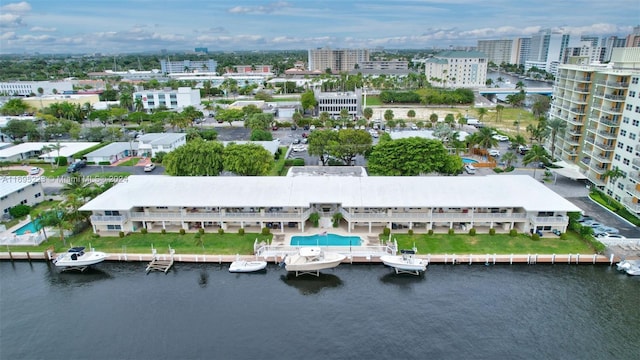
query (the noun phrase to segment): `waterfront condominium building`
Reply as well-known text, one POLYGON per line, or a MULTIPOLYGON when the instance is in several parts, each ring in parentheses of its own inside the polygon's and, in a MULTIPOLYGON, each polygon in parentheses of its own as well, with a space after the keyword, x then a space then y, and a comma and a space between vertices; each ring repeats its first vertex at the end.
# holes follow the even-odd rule
POLYGON ((427 81, 431 82, 435 86, 441 86, 451 88, 466 88, 481 87, 485 86, 487 71, 487 58, 485 54, 477 51, 445 51, 437 54, 425 62, 425 73, 427 81))
POLYGON ((525 38, 519 38, 514 41, 514 47, 517 51, 516 57, 518 65, 524 65, 528 59, 530 54, 531 46, 531 37, 525 38))
POLYGON ((331 49, 327 47, 308 50, 308 70, 313 71, 319 71, 323 72, 330 68, 333 72, 347 72, 356 68, 356 64, 363 62, 369 61, 369 49, 331 49))
POLYGON ((179 73, 207 72, 215 72, 217 67, 217 62, 212 59, 201 61, 184 60, 180 61, 173 61, 161 59, 160 61, 162 73, 166 74, 179 73))
POLYGON ((567 34, 553 32, 549 29, 545 29, 536 34, 531 37, 531 46, 528 60, 525 63, 525 71, 535 66, 555 75, 557 70, 557 66, 562 63, 562 56, 564 53, 565 48, 569 46, 570 36, 567 34))
POLYGON ((546 145, 555 157, 576 165, 592 185, 601 189, 635 213, 640 214, 640 48, 615 48, 612 55, 612 65, 561 65, 558 70, 550 113, 550 119, 560 118, 566 122, 566 128, 555 140, 549 139, 546 145), (616 168, 622 172, 622 177, 610 176, 616 168))
POLYGON ((513 50, 517 50, 514 46, 514 40, 479 40, 477 43, 477 50, 487 56, 487 60, 497 65, 504 63, 507 64, 517 64, 517 55, 518 51, 513 50))

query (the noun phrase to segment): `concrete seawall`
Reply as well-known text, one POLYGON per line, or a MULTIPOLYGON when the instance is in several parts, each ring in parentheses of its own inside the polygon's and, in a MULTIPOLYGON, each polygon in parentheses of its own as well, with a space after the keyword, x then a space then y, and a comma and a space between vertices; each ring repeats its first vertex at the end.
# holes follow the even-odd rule
MULTIPOLYGON (((422 255, 418 257, 435 264, 559 264, 604 264, 611 265, 621 260, 618 256, 612 256, 608 257, 595 254, 512 254, 508 255, 478 254, 439 254, 437 255, 422 255)), ((245 260, 255 260, 257 256, 249 255, 208 255, 186 254, 174 254, 172 259, 176 262, 203 263, 230 263, 239 258, 245 260)), ((0 252, 0 260, 29 260, 48 261, 50 256, 45 252, 0 252)), ((131 262, 151 262, 154 258, 154 254, 118 254, 112 253, 107 256, 106 261, 131 262)), ((348 257, 342 263, 382 263, 377 257, 348 257)), ((156 258, 162 260, 169 260, 172 256, 168 254, 156 254, 156 258)), ((283 259, 277 257, 269 257, 266 261, 277 263, 283 259)), ((55 258, 57 254, 52 254, 51 258, 55 258)))

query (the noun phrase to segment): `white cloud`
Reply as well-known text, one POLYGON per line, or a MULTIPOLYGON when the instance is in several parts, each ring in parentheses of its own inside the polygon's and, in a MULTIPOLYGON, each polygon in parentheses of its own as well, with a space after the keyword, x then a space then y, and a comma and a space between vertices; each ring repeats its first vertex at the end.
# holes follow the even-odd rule
POLYGON ((39 32, 55 32, 57 29, 54 27, 48 28, 37 26, 33 26, 35 27, 30 28, 30 31, 39 32))
POLYGON ((25 25, 22 20, 22 16, 21 16, 17 14, 10 13, 6 13, 4 14, 0 14, 0 27, 6 27, 4 28, 13 27, 20 27, 25 25))
POLYGON ((288 2, 284 1, 277 1, 279 2, 275 2, 262 6, 236 6, 226 10, 230 13, 237 14, 267 14, 272 13, 291 6, 288 2))
POLYGON ((17 13, 25 13, 31 11, 31 6, 29 3, 22 1, 24 2, 16 3, 11 3, 0 7, 0 11, 6 12, 17 13))

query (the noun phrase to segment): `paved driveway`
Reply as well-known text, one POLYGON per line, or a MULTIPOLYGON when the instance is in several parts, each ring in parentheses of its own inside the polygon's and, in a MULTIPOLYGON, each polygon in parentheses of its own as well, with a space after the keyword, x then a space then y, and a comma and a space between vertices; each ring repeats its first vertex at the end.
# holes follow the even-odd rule
POLYGON ((636 226, 630 224, 616 216, 592 201, 587 197, 579 197, 575 198, 566 198, 570 201, 583 210, 585 214, 594 218, 599 222, 605 225, 619 229, 620 234, 628 238, 640 238, 640 229, 636 226))

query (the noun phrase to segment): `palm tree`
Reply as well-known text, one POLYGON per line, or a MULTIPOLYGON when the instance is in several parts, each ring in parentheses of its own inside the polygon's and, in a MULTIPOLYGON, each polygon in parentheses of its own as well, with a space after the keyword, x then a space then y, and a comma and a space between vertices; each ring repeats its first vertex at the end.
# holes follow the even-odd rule
POLYGON ((476 142, 475 143, 483 149, 490 149, 498 144, 498 140, 494 138, 494 128, 484 127, 479 129, 479 131, 475 133, 476 137, 476 142))
POLYGON ((559 118, 553 118, 553 119, 545 123, 550 130, 551 143, 550 154, 552 158, 555 158, 555 145, 556 137, 558 133, 562 133, 566 129, 567 123, 559 118))
POLYGON ((49 150, 53 150, 57 151, 56 163, 56 167, 60 167, 59 166, 60 150, 64 147, 65 147, 65 145, 61 145, 59 141, 55 144, 48 145, 49 150))
POLYGON ((495 109, 496 109, 496 120, 497 122, 501 122, 502 118, 502 113, 504 109, 504 106, 502 105, 497 105, 495 109))
POLYGON ((64 230, 69 228, 71 226, 67 220, 66 215, 63 208, 59 207, 55 208, 42 212, 40 216, 40 223, 44 228, 44 226, 57 227, 59 232, 60 238, 66 247, 66 240, 64 236, 64 230))
POLYGON ((505 169, 510 167, 513 162, 517 159, 517 157, 515 153, 511 151, 508 152, 502 155, 501 159, 504 163, 505 165, 505 169))
POLYGON ((134 102, 134 107, 136 112, 140 112, 144 111, 144 104, 142 98, 138 97, 137 97, 134 102))
POLYGON ((614 166, 613 169, 610 169, 605 172, 602 176, 604 182, 608 177, 611 181, 611 182, 615 184, 616 180, 619 178, 624 178, 625 176, 624 172, 621 170, 616 166, 614 166))
POLYGON ((438 115, 436 113, 432 113, 429 118, 429 119, 432 124, 432 126, 435 125, 435 124, 438 120, 438 115))
POLYGON ((484 117, 488 112, 487 108, 481 107, 477 109, 476 110, 478 115, 478 119, 481 123, 482 122, 484 117))
MULTIPOLYGON (((533 145, 532 147, 523 158, 523 163, 525 166, 531 163, 546 163, 550 162, 549 155, 543 147, 539 145, 533 145)), ((537 167, 534 167, 534 179, 535 177, 537 167)))

